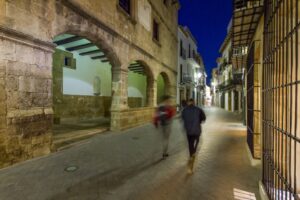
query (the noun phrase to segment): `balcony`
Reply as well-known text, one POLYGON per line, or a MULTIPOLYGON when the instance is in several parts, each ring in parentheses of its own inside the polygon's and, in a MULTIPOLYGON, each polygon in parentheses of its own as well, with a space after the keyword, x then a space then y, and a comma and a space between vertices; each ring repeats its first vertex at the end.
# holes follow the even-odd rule
POLYGON ((234 10, 233 8, 232 29, 232 42, 233 56, 232 60, 234 68, 242 68, 246 66, 246 56, 248 52, 248 48, 254 35, 261 16, 263 13, 263 6, 264 0, 233 0, 234 10))
POLYGON ((192 76, 187 73, 183 73, 182 75, 181 84, 189 84, 193 83, 193 76, 192 76))
POLYGON ((242 76, 242 74, 233 74, 233 78, 231 78, 221 83, 216 86, 216 89, 221 90, 226 90, 231 88, 237 85, 242 85, 243 81, 242 76))
POLYGON ((263 0, 235 0, 234 3, 234 10, 245 9, 249 9, 257 7, 263 6, 263 0))

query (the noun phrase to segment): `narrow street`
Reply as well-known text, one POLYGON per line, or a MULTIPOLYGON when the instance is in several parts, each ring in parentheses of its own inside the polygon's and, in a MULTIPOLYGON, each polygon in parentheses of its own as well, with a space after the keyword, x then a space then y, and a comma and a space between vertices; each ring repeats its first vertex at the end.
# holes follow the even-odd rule
POLYGON ((57 200, 78 199, 82 200, 95 199, 124 200, 194 200, 198 199, 209 200, 226 200, 239 199, 248 200, 259 199, 258 188, 258 182, 260 178, 260 167, 251 166, 246 149, 246 128, 241 124, 240 116, 217 108, 206 108, 208 119, 204 126, 201 149, 198 153, 195 168, 195 173, 191 176, 187 175, 187 146, 180 121, 176 120, 174 124, 170 144, 170 157, 166 160, 161 160, 161 152, 160 135, 152 125, 135 128, 124 132, 101 134, 80 143, 66 150, 52 154, 48 156, 28 161, 16 165, 12 167, 0 170, 0 200, 46 200, 50 199, 57 200), (68 172, 64 169, 71 166, 79 167, 72 172, 68 172))

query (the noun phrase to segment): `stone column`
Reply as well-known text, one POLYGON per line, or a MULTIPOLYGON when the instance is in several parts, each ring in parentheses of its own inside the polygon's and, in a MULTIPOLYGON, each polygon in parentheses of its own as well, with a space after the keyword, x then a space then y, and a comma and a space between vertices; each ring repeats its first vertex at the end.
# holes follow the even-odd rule
POLYGON ((9 34, 3 33, 0 38, 0 114, 0 167, 6 166, 12 164, 28 159, 50 153, 52 138, 52 60, 53 46, 42 41, 34 40, 26 40, 26 38, 19 38, 19 35, 12 33, 9 34), (1 138, 5 137, 5 141, 1 138))
POLYGON ((120 130, 121 128, 121 123, 122 111, 127 110, 128 110, 128 69, 124 69, 120 67, 113 67, 112 72, 112 93, 111 114, 111 130, 115 131, 116 130, 120 130))
POLYGON ((170 88, 167 90, 167 94, 173 97, 172 100, 173 98, 173 102, 172 102, 175 106, 176 102, 177 90, 176 91, 177 86, 175 85, 169 85, 166 87, 170 88))
POLYGON ((151 77, 147 77, 147 92, 146 90, 147 106, 150 107, 156 107, 157 105, 157 80, 151 77))
POLYGON ((231 99, 232 97, 231 104, 232 102, 231 109, 232 107, 231 111, 234 112, 235 110, 235 90, 230 91, 232 92, 231 99))
MULTIPOLYGON (((9 165, 10 163, 8 159, 8 157, 5 146, 6 142, 7 127, 6 114, 7 116, 6 99, 7 98, 5 88, 6 62, 5 60, 0 60, 0 167, 4 167, 9 165)), ((1 53, 0 56, 1 58, 1 53)))

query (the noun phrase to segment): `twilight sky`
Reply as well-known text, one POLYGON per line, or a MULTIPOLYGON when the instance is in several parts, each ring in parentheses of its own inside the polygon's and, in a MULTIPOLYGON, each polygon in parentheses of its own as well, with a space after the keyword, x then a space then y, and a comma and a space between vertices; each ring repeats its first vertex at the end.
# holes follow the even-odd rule
POLYGON ((207 84, 210 84, 211 74, 211 69, 217 66, 216 60, 219 55, 219 49, 226 35, 227 29, 228 24, 232 14, 232 4, 231 0, 180 0, 181 6, 179 13, 179 24, 184 26, 188 26, 196 39, 198 43, 198 52, 202 55, 208 77, 207 84))

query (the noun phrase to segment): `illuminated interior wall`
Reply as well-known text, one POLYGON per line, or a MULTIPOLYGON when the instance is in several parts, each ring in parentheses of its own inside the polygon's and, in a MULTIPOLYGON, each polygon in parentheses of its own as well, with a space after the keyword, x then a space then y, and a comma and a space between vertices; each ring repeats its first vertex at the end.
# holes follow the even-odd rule
MULTIPOLYGON (((93 60, 88 56, 81 56, 76 52, 72 52, 73 56, 76 60, 76 70, 64 67, 63 68, 63 94, 70 95, 84 95, 93 96, 93 84, 95 76, 99 77, 101 81, 101 96, 111 96, 111 66, 108 62, 103 64, 100 60, 93 60)), ((62 47, 57 47, 60 49, 65 49, 62 47)))
POLYGON ((146 104, 147 78, 145 75, 138 74, 131 71, 129 71, 128 74, 128 97, 130 102, 131 100, 129 99, 136 99, 135 102, 137 102, 133 105, 130 105, 131 103, 129 102, 129 107, 138 107, 145 106, 146 104), (141 99, 141 106, 139 102, 138 99, 141 99))

